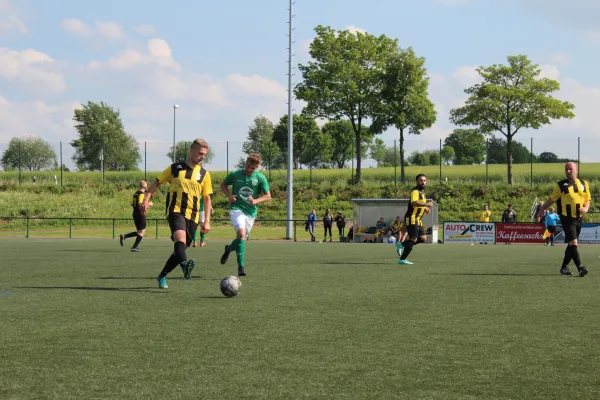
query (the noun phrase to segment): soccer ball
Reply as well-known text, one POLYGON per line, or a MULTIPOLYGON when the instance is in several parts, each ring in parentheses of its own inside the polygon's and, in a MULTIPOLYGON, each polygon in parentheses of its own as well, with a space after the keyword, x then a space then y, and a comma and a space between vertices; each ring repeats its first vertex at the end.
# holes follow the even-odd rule
POLYGON ((236 296, 239 292, 241 288, 241 281, 235 276, 229 276, 222 279, 220 283, 220 289, 223 295, 227 297, 232 297, 236 296))
POLYGON ((394 236, 390 236, 387 240, 387 242, 391 244, 395 244, 396 242, 396 238, 394 236))

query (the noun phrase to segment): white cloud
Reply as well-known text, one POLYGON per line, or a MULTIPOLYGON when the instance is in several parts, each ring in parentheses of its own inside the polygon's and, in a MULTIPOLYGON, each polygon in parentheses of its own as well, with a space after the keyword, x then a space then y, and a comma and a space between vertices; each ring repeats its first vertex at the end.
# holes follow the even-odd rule
POLYGON ((28 28, 22 19, 16 7, 12 4, 10 0, 0 0, 0 34, 11 34, 15 33, 20 34, 26 34, 29 32, 28 28))
POLYGON ((39 136, 50 142, 54 143, 58 146, 58 142, 68 140, 73 138, 73 124, 72 119, 74 110, 80 107, 79 102, 66 102, 55 104, 50 104, 37 100, 21 102, 13 102, 9 101, 0 94, 0 120, 2 120, 2 124, 0 124, 0 143, 6 143, 13 137, 27 135, 39 136))
POLYGON ((61 22, 61 27, 66 31, 79 36, 91 37, 93 34, 93 29, 78 19, 66 19, 61 22))
MULTIPOLYGON (((530 137, 539 138, 534 140, 534 152, 551 151, 562 157, 577 157, 576 146, 572 144, 573 140, 566 135, 570 134, 574 137, 581 136, 582 150, 582 160, 587 162, 593 161, 595 156, 593 149, 600 147, 600 113, 596 110, 600 109, 600 87, 585 86, 575 79, 561 77, 560 68, 550 64, 540 64, 541 76, 557 80, 561 83, 561 89, 552 96, 556 98, 575 104, 575 118, 571 120, 563 119, 554 121, 549 125, 543 127, 538 130, 524 130, 519 132, 515 139, 524 143, 529 143, 530 137)), ((463 106, 467 96, 463 90, 477 82, 473 66, 459 66, 451 74, 430 74, 430 97, 436 106, 438 114, 436 124, 431 128, 423 132, 420 137, 408 136, 407 141, 408 145, 413 147, 419 145, 432 148, 439 146, 438 140, 447 136, 455 128, 449 121, 449 113, 452 108, 463 106)), ((397 132, 392 132, 388 137, 397 137, 397 132)))
POLYGON ((357 27, 353 25, 349 25, 344 28, 344 30, 347 30, 354 34, 359 33, 365 34, 367 32, 365 29, 357 27))
POLYGON ((66 87, 66 83, 63 75, 54 68, 54 61, 48 54, 31 49, 16 51, 4 47, 0 47, 0 80, 5 80, 7 86, 17 87, 28 93, 41 95, 65 92, 66 87))
POLYGON ((96 22, 96 30, 100 36, 109 39, 122 39, 124 36, 122 27, 118 23, 112 22, 96 22))
POLYGON ((87 37, 99 37, 112 40, 124 39, 123 27, 119 24, 114 22, 96 22, 94 28, 78 19, 70 18, 62 21, 61 25, 64 30, 78 36, 87 37))
POLYGON ((559 81, 560 75, 559 70, 556 66, 545 64, 539 65, 540 72, 539 77, 540 78, 548 78, 554 80, 559 81))
POLYGON ((149 24, 139 24, 141 25, 136 25, 131 28, 134 32, 141 35, 150 36, 155 36, 159 35, 157 30, 153 25, 149 24))

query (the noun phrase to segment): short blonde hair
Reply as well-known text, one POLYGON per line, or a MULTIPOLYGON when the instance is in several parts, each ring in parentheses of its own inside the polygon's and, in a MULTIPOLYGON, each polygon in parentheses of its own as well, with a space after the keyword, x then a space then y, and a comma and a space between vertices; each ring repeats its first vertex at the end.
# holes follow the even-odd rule
POLYGON ((253 154, 248 155, 246 162, 255 165, 260 165, 260 164, 262 160, 260 154, 256 153, 251 153, 253 154))
POLYGON ((141 180, 139 184, 139 188, 142 188, 147 189, 148 187, 147 182, 143 180, 141 180))
POLYGON ((203 139, 195 139, 192 143, 190 148, 193 149, 204 148, 208 149, 209 147, 208 142, 203 139))

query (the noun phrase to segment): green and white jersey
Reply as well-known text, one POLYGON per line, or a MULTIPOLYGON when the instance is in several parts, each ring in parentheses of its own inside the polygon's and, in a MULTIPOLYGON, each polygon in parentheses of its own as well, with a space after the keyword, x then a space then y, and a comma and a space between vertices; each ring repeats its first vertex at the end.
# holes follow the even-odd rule
POLYGON ((257 216, 258 209, 258 205, 251 205, 248 201, 248 197, 251 196, 255 199, 261 196, 261 194, 269 192, 270 190, 268 182, 265 176, 260 172, 256 171, 250 176, 245 175, 244 169, 231 172, 225 179, 224 182, 228 186, 232 185, 231 193, 236 196, 236 202, 230 205, 230 209, 242 211, 246 215, 253 218, 257 216))

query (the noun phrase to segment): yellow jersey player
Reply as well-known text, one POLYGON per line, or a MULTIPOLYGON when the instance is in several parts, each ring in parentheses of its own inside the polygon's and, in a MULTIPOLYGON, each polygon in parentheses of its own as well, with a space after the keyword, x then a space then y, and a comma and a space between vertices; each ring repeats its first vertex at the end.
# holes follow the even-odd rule
POLYGON ((401 254, 398 264, 414 264, 406 259, 416 244, 426 242, 426 233, 422 221, 423 215, 430 212, 429 207, 433 207, 433 203, 426 200, 425 190, 427 183, 427 177, 423 174, 416 175, 416 186, 411 190, 409 204, 404 218, 404 222, 409 239, 404 240, 397 248, 401 254))
MULTIPOLYGON (((198 227, 200 219, 200 198, 204 199, 206 209, 211 209, 212 205, 210 196, 213 192, 210 173, 200 166, 208 151, 208 143, 202 139, 197 139, 191 144, 187 161, 174 163, 165 169, 156 179, 148 190, 141 207, 145 216, 149 200, 161 184, 170 183, 169 193, 166 200, 166 208, 167 218, 171 232, 171 238, 174 243, 174 250, 157 279, 160 289, 167 289, 166 275, 179 265, 182 269, 186 280, 191 279, 191 273, 195 265, 194 260, 187 260, 186 250, 192 243, 194 233, 198 227)), ((202 232, 207 233, 210 229, 210 213, 206 213, 202 225, 202 232)))
POLYGON ((581 230, 583 216, 589 212, 591 200, 591 189, 589 183, 585 180, 578 179, 578 170, 577 165, 573 162, 568 162, 565 166, 566 179, 557 182, 549 198, 543 204, 540 208, 538 215, 538 221, 542 219, 544 215, 544 211, 555 202, 557 211, 563 228, 567 245, 560 272, 563 275, 573 275, 568 267, 569 263, 573 260, 578 270, 579 277, 583 277, 588 274, 588 269, 582 264, 578 250, 578 240, 581 230))

